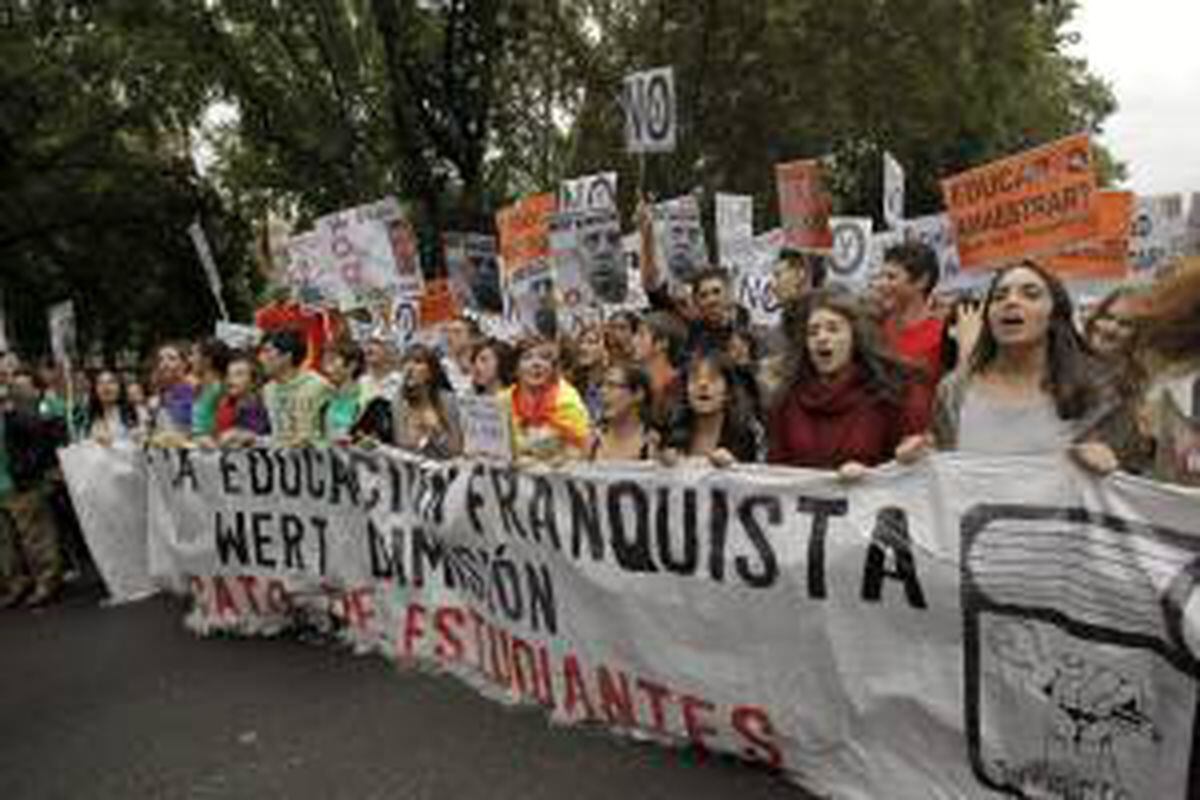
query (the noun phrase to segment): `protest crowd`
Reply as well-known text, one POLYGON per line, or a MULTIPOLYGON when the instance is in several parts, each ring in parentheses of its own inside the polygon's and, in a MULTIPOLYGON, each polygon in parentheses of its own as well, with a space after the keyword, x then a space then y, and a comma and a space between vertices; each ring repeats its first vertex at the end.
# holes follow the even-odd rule
POLYGON ((198 448, 392 446, 435 460, 474 454, 463 404, 492 411, 506 433, 505 451, 519 467, 587 460, 657 460, 667 467, 698 458, 720 469, 753 463, 831 470, 850 483, 888 462, 913 463, 935 448, 1001 455, 1065 452, 1099 477, 1119 469, 1170 482, 1196 478, 1194 454, 1180 463, 1169 432, 1175 416, 1196 421, 1200 412, 1200 260, 1181 258, 1150 280, 1123 283, 1088 308, 1078 307, 1060 276, 1036 258, 1005 263, 974 289, 945 290, 935 249, 919 241, 901 241, 882 252, 882 264, 859 286, 831 280, 829 252, 783 244, 771 269, 779 315, 777 325, 757 326, 736 299, 730 268, 716 263, 660 264, 654 210, 644 202, 637 211, 639 277, 648 306, 564 320, 542 307, 517 335, 484 334, 480 314, 460 312, 437 327, 438 336, 400 346, 384 327, 362 329, 334 308, 311 308, 283 299, 258 311, 259 342, 235 347, 216 337, 161 344, 143 368, 99 366, 72 374, 72 403, 61 366, 5 355, 0 370, 4 412, 0 429, 0 491, 6 513, 2 530, 3 606, 46 604, 86 562, 54 453, 68 442, 198 448))

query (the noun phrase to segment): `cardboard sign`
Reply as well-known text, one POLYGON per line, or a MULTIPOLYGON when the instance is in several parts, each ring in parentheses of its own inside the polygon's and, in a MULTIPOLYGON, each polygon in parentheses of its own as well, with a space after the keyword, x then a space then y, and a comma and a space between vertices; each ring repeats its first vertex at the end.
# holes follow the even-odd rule
POLYGON ((1098 232, 1095 241, 1040 260, 1043 266, 1069 280, 1121 280, 1129 275, 1129 261, 1130 239, 1135 198, 1131 191, 1100 191, 1097 196, 1098 232))
POLYGON ((328 273, 324 283, 342 309, 369 305, 396 294, 415 298, 421 294, 423 282, 416 235, 395 197, 388 197, 378 201, 342 210, 318 219, 315 226, 319 258, 317 266, 328 273))
POLYGON ((654 209, 655 227, 655 240, 659 267, 665 275, 668 283, 672 288, 687 286, 695 273, 709 264, 708 254, 698 200, 694 195, 686 195, 657 204, 654 209))
POLYGON ((616 210, 610 209, 555 214, 551 228, 551 247, 553 255, 556 288, 561 309, 569 313, 577 313, 583 308, 598 305, 618 305, 624 302, 628 293, 628 275, 623 257, 620 225, 616 210))
POLYGON ((756 326, 768 328, 779 324, 781 308, 775 291, 774 272, 784 240, 783 230, 777 228, 754 237, 749 250, 738 253, 738 257, 732 264, 735 274, 734 286, 737 303, 749 312, 751 323, 756 326))
POLYGON ((905 173, 902 166, 890 153, 885 151, 883 155, 883 218, 888 228, 894 230, 900 228, 905 216, 905 173))
POLYGON ((674 151, 676 142, 678 122, 677 117, 677 102, 673 67, 665 67, 629 75, 624 79, 622 94, 622 105, 624 109, 626 149, 628 153, 657 153, 674 151))
POLYGON ((869 217, 831 217, 830 222, 833 244, 830 260, 830 280, 849 284, 864 285, 872 269, 874 251, 872 245, 873 220, 869 217))
POLYGON ((739 254, 744 253, 752 247, 754 239, 753 224, 753 198, 748 195, 717 193, 715 197, 716 229, 718 256, 721 266, 731 267, 739 258, 739 254))
POLYGON ((1137 275, 1151 276, 1181 254, 1187 231, 1187 222, 1183 215, 1182 196, 1177 194, 1139 197, 1135 201, 1129 241, 1129 258, 1132 271, 1137 275))
POLYGON ((560 185, 557 208, 560 213, 606 210, 617 211, 617 172, 605 172, 562 181, 560 185))
POLYGON ((476 233, 445 233, 443 237, 444 256, 451 289, 460 308, 470 310, 478 314, 500 313, 503 309, 503 291, 495 237, 476 233))
POLYGON ((956 229, 962 266, 967 269, 991 268, 1024 258, 1054 254, 1096 238, 1098 226, 1096 177, 1089 135, 1079 134, 979 167, 941 181, 946 206, 956 229))
POLYGON ((551 219, 556 210, 556 199, 553 194, 545 193, 526 197, 499 211, 496 218, 504 276, 507 283, 528 269, 542 269, 547 266, 550 256, 549 232, 551 219))
POLYGON ((448 279, 442 278, 426 282, 425 290, 419 301, 419 328, 426 329, 456 319, 460 316, 460 310, 450 286, 448 279))
POLYGON ((826 252, 832 247, 832 234, 828 226, 833 204, 832 197, 826 187, 821 161, 813 159, 797 161, 776 165, 776 175, 781 221, 787 246, 800 250, 826 252))
POLYGON ((463 394, 456 397, 463 430, 465 456, 492 459, 509 462, 513 459, 511 423, 509 414, 497 397, 488 395, 463 394))
POLYGON ((68 300, 51 306, 48 310, 48 324, 51 342, 51 350, 56 364, 69 370, 74 362, 74 358, 77 353, 77 333, 75 312, 73 302, 68 300))

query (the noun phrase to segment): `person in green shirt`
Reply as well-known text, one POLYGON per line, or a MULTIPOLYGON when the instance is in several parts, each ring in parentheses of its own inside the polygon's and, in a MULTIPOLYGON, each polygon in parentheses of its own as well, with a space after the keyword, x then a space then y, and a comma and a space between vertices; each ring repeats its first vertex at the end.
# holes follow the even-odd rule
POLYGON ((263 392, 273 438, 276 444, 284 446, 302 446, 316 444, 323 440, 323 411, 333 392, 333 388, 320 374, 300 368, 306 355, 306 348, 298 335, 291 331, 277 331, 267 338, 259 352, 259 358, 266 374, 270 379, 263 392))
POLYGON ((216 429, 216 417, 217 409, 224 391, 222 382, 230 359, 230 348, 223 342, 213 337, 197 343, 194 349, 194 377, 197 383, 195 398, 192 409, 192 437, 199 442, 211 444, 214 440, 216 429))
POLYGON ((333 444, 348 444, 351 440, 354 427, 363 409, 363 391, 359 379, 363 371, 364 357, 362 349, 355 343, 348 341, 326 350, 322 364, 323 373, 333 386, 333 392, 324 411, 324 430, 325 440, 333 444))

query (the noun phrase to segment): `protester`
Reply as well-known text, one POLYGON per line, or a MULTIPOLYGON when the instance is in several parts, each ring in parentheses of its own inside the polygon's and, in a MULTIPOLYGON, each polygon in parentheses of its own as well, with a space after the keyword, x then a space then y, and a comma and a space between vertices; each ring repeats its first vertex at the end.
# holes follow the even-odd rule
POLYGON ((137 420, 137 428, 143 432, 149 431, 152 425, 153 414, 149 406, 144 384, 133 372, 125 372, 122 377, 122 382, 124 386, 127 400, 134 413, 137 420))
POLYGON ((637 314, 631 311, 620 311, 610 317, 604 325, 605 344, 612 363, 630 360, 634 357, 633 339, 640 322, 637 314))
POLYGON ((392 361, 389 345, 382 335, 373 335, 363 344, 363 357, 364 367, 363 374, 359 377, 360 393, 360 401, 365 409, 375 398, 384 398, 388 400, 398 394, 403 384, 403 377, 400 372, 392 368, 392 361))
POLYGON ((929 299, 939 280, 940 270, 936 253, 927 245, 916 242, 909 242, 891 247, 885 252, 883 265, 879 273, 879 299, 884 317, 883 325, 885 338, 896 354, 913 365, 924 370, 931 385, 935 385, 941 378, 942 361, 941 348, 943 329, 943 322, 931 313, 929 299))
POLYGON ((141 433, 136 413, 128 401, 126 389, 117 373, 110 369, 102 369, 96 374, 87 403, 88 423, 87 438, 105 446, 134 441, 141 433))
POLYGON ((471 366, 472 388, 475 394, 493 396, 498 394, 514 381, 513 349, 505 342, 499 339, 490 337, 476 344, 472 355, 471 366))
POLYGON ((844 290, 818 290, 797 303, 789 325, 790 344, 782 388, 770 412, 768 461, 773 464, 836 470, 846 479, 860 478, 866 468, 891 460, 904 438, 921 435, 925 431, 929 388, 911 369, 885 350, 862 302, 844 290))
POLYGON ((325 441, 336 444, 349 444, 353 437, 354 429, 364 408, 362 386, 359 380, 362 374, 364 365, 364 354, 362 348, 350 341, 342 341, 331 347, 326 348, 323 359, 323 373, 334 389, 323 412, 323 425, 325 441))
POLYGON ((158 401, 152 421, 152 433, 156 443, 165 446, 175 446, 183 443, 189 438, 192 428, 193 405, 195 393, 194 386, 187 380, 185 350, 180 344, 165 344, 158 349, 155 361, 156 367, 155 380, 158 401))
POLYGON ((601 385, 602 409, 599 417, 601 421, 590 446, 590 458, 594 461, 621 460, 643 460, 655 458, 658 447, 658 437, 645 423, 644 414, 649 397, 649 379, 644 371, 626 361, 609 367, 606 371, 601 385))
POLYGON ((660 434, 665 434, 675 410, 683 403, 685 388, 680 368, 686 336, 686 329, 683 322, 669 312, 650 312, 640 323, 634 337, 635 360, 647 373, 649 380, 649 397, 646 415, 648 425, 660 434))
POLYGON ((823 256, 802 252, 794 248, 785 246, 781 250, 773 271, 773 283, 776 300, 785 313, 789 307, 799 302, 806 294, 823 286, 826 278, 827 270, 823 256))
POLYGON ((752 463, 760 460, 761 442, 761 429, 751 410, 751 405, 739 380, 736 369, 731 360, 722 351, 701 351, 693 356, 687 368, 685 404, 675 411, 662 455, 665 462, 674 463, 680 455, 706 459, 716 466, 727 467, 737 462, 752 463))
POLYGON ((451 384, 436 353, 425 345, 414 345, 407 351, 404 362, 404 388, 393 403, 394 415, 393 427, 396 446, 428 458, 447 459, 459 455, 463 444, 461 423, 451 384))
POLYGON ((609 361, 605 344, 603 327, 597 323, 584 325, 577 333, 572 350, 571 366, 569 379, 583 399, 591 420, 600 420, 602 408, 601 389, 609 361))
POLYGON ((223 447, 245 447, 255 445, 260 438, 269 435, 270 429, 267 411, 258 393, 257 367, 252 356, 241 352, 231 353, 228 362, 224 390, 215 415, 215 429, 216 443, 223 447))
POLYGON ((193 374, 196 391, 192 410, 192 436, 196 439, 214 439, 216 432, 216 413, 219 402, 224 390, 223 382, 226 374, 230 353, 229 347, 219 339, 209 338, 195 344, 192 351, 193 374))
POLYGON ((1131 312, 1130 305, 1132 290, 1126 286, 1111 291, 1089 314, 1084 325, 1084 336, 1087 343, 1095 353, 1105 357, 1123 358, 1131 355, 1135 344, 1136 324, 1131 312))
POLYGON ((443 363, 443 368, 452 388, 455 393, 469 393, 471 386, 471 361, 474 345, 481 335, 477 322, 468 318, 458 318, 451 321, 445 325, 446 353, 443 363))
POLYGON ((577 460, 584 456, 590 434, 590 424, 587 410, 578 392, 559 372, 559 349, 556 342, 540 338, 526 338, 517 345, 517 383, 501 396, 510 416, 514 455, 519 464, 542 462, 560 463, 569 460, 577 460))
POLYGON ((318 374, 302 367, 307 350, 297 334, 286 329, 267 336, 260 350, 259 357, 269 381, 264 389, 263 394, 273 438, 276 443, 285 446, 304 446, 318 443, 323 439, 322 412, 332 393, 329 383, 318 374))
POLYGON ((992 281, 983 305, 984 328, 966 366, 947 377, 939 388, 933 423, 933 440, 939 448, 991 454, 1038 454, 1068 451, 1085 467, 1097 473, 1109 473, 1119 466, 1112 446, 1101 439, 1104 430, 1122 410, 1121 404, 1096 379, 1103 371, 1074 325, 1071 299, 1059 280, 1034 262, 1027 261, 1000 270, 992 281))
MULTIPOLYGON (((29 606, 39 606, 54 598, 63 584, 63 566, 59 535, 50 503, 51 477, 57 466, 55 448, 66 443, 68 437, 64 420, 39 413, 40 391, 32 373, 19 366, 9 384, 0 412, 0 504, 8 519, 7 535, 0 534, 0 566, 6 571, 0 584, 0 608, 9 608, 23 601, 29 606)), ((0 380, 9 381, 6 373, 0 380)))

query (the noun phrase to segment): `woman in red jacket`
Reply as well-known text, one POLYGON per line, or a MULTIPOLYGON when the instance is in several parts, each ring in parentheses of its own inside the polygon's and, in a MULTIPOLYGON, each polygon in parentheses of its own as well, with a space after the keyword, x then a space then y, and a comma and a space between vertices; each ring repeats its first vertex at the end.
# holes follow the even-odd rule
POLYGON ((773 464, 836 470, 846 480, 861 477, 869 467, 891 460, 904 439, 922 434, 930 390, 913 370, 888 353, 881 343, 876 325, 870 320, 860 300, 842 288, 816 291, 801 300, 787 332, 790 345, 782 383, 770 412, 768 461, 773 464))

